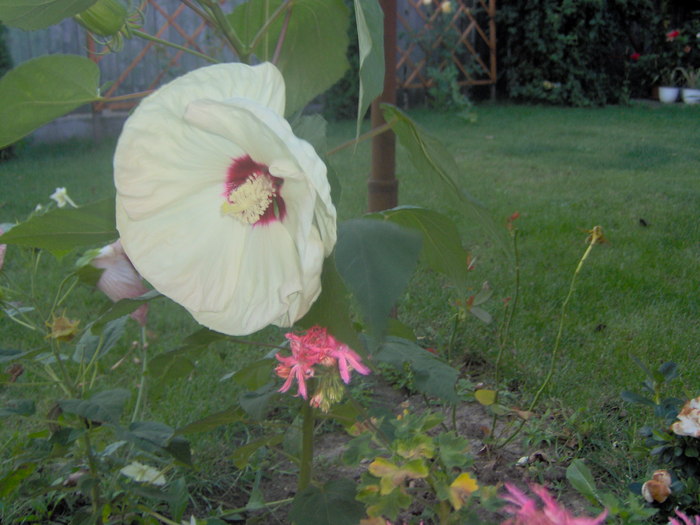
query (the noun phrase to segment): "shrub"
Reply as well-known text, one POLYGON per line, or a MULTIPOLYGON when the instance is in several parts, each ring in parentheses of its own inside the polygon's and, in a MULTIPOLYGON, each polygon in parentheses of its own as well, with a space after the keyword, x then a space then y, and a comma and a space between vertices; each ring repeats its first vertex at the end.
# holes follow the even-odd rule
POLYGON ((517 0, 501 7, 498 15, 500 67, 504 73, 504 87, 507 95, 514 99, 580 106, 598 105, 624 102, 631 96, 648 96, 662 71, 664 61, 658 56, 665 42, 665 27, 691 17, 681 2, 667 2, 661 9, 654 0, 517 0))
MULTIPOLYGON (((7 29, 0 23, 0 78, 13 67, 9 46, 6 42, 7 29)), ((0 148, 0 162, 13 156, 13 150, 12 146, 4 148, 0 148)))

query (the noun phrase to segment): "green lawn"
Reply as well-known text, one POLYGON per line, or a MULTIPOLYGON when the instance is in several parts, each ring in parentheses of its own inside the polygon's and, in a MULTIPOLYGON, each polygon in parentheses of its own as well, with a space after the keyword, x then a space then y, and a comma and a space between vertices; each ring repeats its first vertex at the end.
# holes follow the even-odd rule
MULTIPOLYGON (((630 440, 645 415, 629 409, 621 419, 620 390, 636 389, 643 376, 630 359, 631 355, 654 367, 669 359, 680 363, 681 379, 676 394, 699 396, 700 359, 700 234, 700 107, 617 107, 594 109, 485 105, 477 108, 478 122, 466 123, 453 116, 417 110, 410 114, 452 151, 461 169, 452 175, 492 212, 499 225, 517 210, 521 272, 520 307, 513 324, 505 362, 505 382, 527 401, 545 373, 556 333, 559 313, 572 273, 585 249, 586 230, 600 224, 610 242, 596 247, 581 273, 568 313, 557 371, 548 394, 576 416, 580 431, 601 442, 630 440)), ((85 203, 114 194, 111 179, 112 142, 94 146, 80 142, 56 146, 30 145, 21 149, 19 158, 0 164, 0 223, 22 219, 59 186, 65 186, 76 203, 85 203)), ((427 206, 454 217, 476 262, 471 287, 476 290, 489 280, 495 295, 485 306, 496 318, 490 326, 470 318, 457 339, 467 361, 487 361, 478 371, 488 382, 497 349, 496 339, 503 299, 513 295, 513 262, 441 192, 411 167, 404 152, 399 150, 400 203, 427 206)), ((175 427, 229 405, 236 387, 218 379, 264 352, 258 348, 218 345, 213 351, 196 356, 196 367, 191 376, 163 389, 157 402, 150 405, 153 418, 175 427)), ((450 336, 453 293, 436 277, 423 270, 416 276, 399 309, 399 317, 430 344, 444 349, 450 336)), ((341 220, 356 216, 365 210, 366 175, 369 169, 368 144, 346 149, 331 159, 344 185, 339 211, 341 220)), ((178 307, 160 300, 152 305, 153 354, 171 349, 198 326, 178 307)), ((226 455, 227 429, 196 437, 195 451, 214 466, 219 455, 226 455)), ((28 337, 6 319, 0 319, 0 348, 41 344, 41 336, 28 337)), ((331 146, 353 136, 354 122, 342 122, 329 125, 331 146)), ((82 315, 106 303, 105 299, 85 288, 78 291, 82 315)), ((134 383, 138 367, 130 361, 113 376, 118 384, 134 383)), ((47 255, 41 263, 46 287, 60 273, 47 255)), ((10 247, 6 271, 13 280, 22 282, 21 262, 13 259, 10 247)), ((4 428, 3 444, 19 438, 25 430, 17 426, 4 428)), ((269 330, 259 337, 274 340, 281 336, 278 330, 269 330)), ((67 269, 75 260, 68 256, 61 264, 67 269)), ((624 458, 619 456, 617 473, 624 469, 624 458)))

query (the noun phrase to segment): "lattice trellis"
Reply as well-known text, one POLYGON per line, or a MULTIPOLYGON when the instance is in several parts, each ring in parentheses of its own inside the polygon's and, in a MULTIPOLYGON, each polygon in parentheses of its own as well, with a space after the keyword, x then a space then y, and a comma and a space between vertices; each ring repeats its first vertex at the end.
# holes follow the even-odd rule
POLYGON ((458 70, 458 85, 487 85, 496 83, 496 35, 495 24, 496 0, 450 0, 448 13, 441 9, 442 1, 405 0, 397 15, 399 27, 399 38, 397 54, 398 85, 403 88, 426 88, 432 85, 431 68, 442 70, 452 65, 458 70))
MULTIPOLYGON (((106 98, 130 92, 129 80, 140 67, 138 86, 140 91, 149 91, 155 89, 166 80, 180 73, 206 64, 205 60, 193 56, 180 49, 164 46, 150 40, 143 45, 142 41, 135 39, 138 47, 130 53, 121 53, 122 56, 127 54, 133 57, 126 64, 122 63, 118 75, 103 94, 106 98), (149 59, 151 64, 144 64, 149 59)), ((205 33, 206 23, 200 18, 193 15, 184 4, 157 0, 142 0, 140 11, 148 14, 144 24, 144 30, 155 37, 164 39, 183 47, 207 54, 212 54, 212 46, 205 46, 205 33)), ((106 54, 107 48, 96 44, 94 40, 88 39, 88 56, 98 64, 112 55, 106 54)), ((121 101, 123 102, 96 103, 93 108, 98 112, 106 107, 113 110, 126 109, 134 107, 135 101, 121 101)), ((223 46, 216 42, 213 46, 223 52, 223 46)), ((125 46, 132 45, 128 41, 125 46)))
MULTIPOLYGON (((397 16, 398 34, 397 65, 397 85, 401 88, 426 88, 432 85, 431 68, 442 70, 451 65, 457 68, 459 85, 487 85, 496 83, 496 45, 495 24, 496 0, 450 0, 451 12, 446 13, 439 9, 444 0, 432 0, 426 5, 423 0, 399 0, 397 16)), ((103 95, 111 97, 155 89, 164 82, 178 75, 208 63, 181 50, 163 46, 151 41, 144 43, 139 39, 126 40, 122 53, 112 54, 88 37, 88 56, 100 65, 103 77, 112 81, 103 95)), ((147 14, 142 31, 190 49, 215 56, 224 60, 235 59, 215 37, 210 41, 204 22, 177 0, 142 0, 141 11, 147 14)), ((130 109, 136 102, 124 100, 107 103, 97 103, 92 107, 97 111, 107 108, 114 110, 130 109)), ((242 0, 219 0, 230 7, 242 0)))

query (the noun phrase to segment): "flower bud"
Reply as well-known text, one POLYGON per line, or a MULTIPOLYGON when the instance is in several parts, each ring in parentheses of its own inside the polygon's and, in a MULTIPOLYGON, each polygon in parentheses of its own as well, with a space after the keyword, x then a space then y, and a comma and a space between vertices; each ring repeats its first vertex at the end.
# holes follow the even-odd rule
POLYGON ((117 0, 99 0, 89 8, 74 17, 77 22, 90 32, 100 36, 107 37, 117 34, 124 26, 127 20, 128 13, 125 7, 117 0))

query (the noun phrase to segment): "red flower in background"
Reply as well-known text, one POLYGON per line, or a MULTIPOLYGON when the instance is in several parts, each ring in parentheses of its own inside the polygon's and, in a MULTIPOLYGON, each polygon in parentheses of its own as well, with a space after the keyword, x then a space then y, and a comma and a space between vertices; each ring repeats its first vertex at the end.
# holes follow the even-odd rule
POLYGON ((679 35, 680 37, 680 31, 676 29, 666 33, 666 37, 667 41, 671 41, 675 40, 679 35))
POLYGON ((634 61, 638 61, 640 59, 641 55, 639 52, 635 52, 631 54, 629 58, 634 61))

